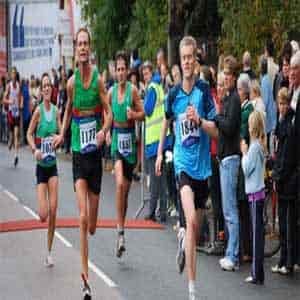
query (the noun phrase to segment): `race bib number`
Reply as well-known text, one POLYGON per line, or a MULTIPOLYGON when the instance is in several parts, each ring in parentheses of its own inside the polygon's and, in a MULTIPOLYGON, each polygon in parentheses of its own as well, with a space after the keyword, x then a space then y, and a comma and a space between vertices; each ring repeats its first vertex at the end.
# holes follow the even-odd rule
POLYGON ((128 156, 128 155, 132 154, 132 134, 130 133, 118 133, 118 150, 120 154, 124 156, 128 156))
POLYGON ((96 134, 96 120, 93 120, 88 122, 79 125, 80 129, 80 150, 83 154, 95 151, 97 149, 96 134))
POLYGON ((187 119, 186 114, 187 113, 182 113, 184 114, 179 115, 180 129, 181 142, 183 146, 188 147, 194 144, 199 142, 200 136, 200 131, 197 125, 193 122, 187 119))
POLYGON ((18 117, 19 115, 19 110, 17 105, 12 105, 11 110, 13 118, 14 117, 18 117))
POLYGON ((51 162, 49 161, 55 160, 56 156, 56 154, 52 144, 53 140, 53 137, 47 137, 41 139, 41 146, 42 160, 46 163, 51 162))

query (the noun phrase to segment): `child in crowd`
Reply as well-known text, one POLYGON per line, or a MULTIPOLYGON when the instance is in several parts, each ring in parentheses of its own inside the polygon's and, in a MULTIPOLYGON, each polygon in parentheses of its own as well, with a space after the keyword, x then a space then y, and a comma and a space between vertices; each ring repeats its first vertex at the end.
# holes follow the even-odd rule
POLYGON ((296 217, 297 179, 297 142, 295 134, 295 129, 294 122, 295 114, 293 110, 290 106, 290 99, 287 88, 281 88, 278 93, 277 104, 278 102, 279 118, 275 132, 276 141, 275 152, 275 159, 272 176, 275 181, 278 195, 278 208, 280 243, 281 248, 280 257, 278 264, 272 267, 272 272, 285 275, 292 271, 296 262, 296 237, 295 233, 296 223, 296 217))
POLYGON ((242 160, 242 166, 245 178, 245 190, 247 195, 251 213, 253 249, 252 268, 251 275, 244 280, 248 283, 259 284, 264 284, 264 228, 263 215, 265 195, 264 175, 265 169, 266 139, 263 113, 254 110, 249 117, 249 124, 250 144, 249 151, 245 140, 242 140, 241 145, 241 151, 243 155, 242 160))

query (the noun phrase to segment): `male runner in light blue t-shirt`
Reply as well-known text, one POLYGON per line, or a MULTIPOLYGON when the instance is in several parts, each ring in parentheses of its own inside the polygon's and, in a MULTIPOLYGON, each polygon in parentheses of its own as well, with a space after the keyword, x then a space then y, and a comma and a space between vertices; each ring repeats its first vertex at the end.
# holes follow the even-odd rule
POLYGON ((176 176, 186 221, 185 251, 188 277, 189 283, 189 300, 196 300, 195 286, 196 268, 196 243, 199 232, 202 208, 204 210, 208 194, 208 184, 207 179, 211 175, 210 154, 210 140, 208 134, 215 136, 217 135, 217 130, 213 122, 208 121, 214 119, 215 115, 215 107, 210 92, 208 84, 201 80, 197 80, 194 75, 197 46, 194 37, 184 37, 179 45, 181 64, 183 75, 183 80, 181 85, 176 86, 170 91, 165 104, 165 117, 159 146, 157 155, 156 168, 157 175, 161 174, 162 151, 162 147, 166 133, 170 121, 175 121, 175 130, 174 163, 176 176))

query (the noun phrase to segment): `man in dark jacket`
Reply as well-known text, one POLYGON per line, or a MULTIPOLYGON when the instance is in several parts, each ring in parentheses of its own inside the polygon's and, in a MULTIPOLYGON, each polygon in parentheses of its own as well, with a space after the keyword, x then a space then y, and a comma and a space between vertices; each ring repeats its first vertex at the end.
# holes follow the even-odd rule
POLYGON ((295 269, 300 270, 300 237, 299 239, 300 233, 300 50, 293 55, 291 59, 290 70, 289 80, 292 88, 292 94, 291 107, 295 112, 295 128, 296 132, 295 132, 297 147, 297 151, 298 179, 298 194, 296 206, 297 208, 297 224, 296 233, 298 238, 297 243, 297 264, 295 269))

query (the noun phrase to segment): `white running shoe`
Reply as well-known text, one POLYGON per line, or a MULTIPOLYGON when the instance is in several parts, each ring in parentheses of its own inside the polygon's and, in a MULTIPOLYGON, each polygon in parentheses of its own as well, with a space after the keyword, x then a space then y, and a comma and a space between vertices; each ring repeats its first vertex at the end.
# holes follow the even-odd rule
POLYGON ((119 259, 122 255, 124 251, 125 253, 126 248, 125 247, 125 239, 124 235, 119 235, 118 237, 117 244, 117 248, 116 255, 119 259))
POLYGON ((82 290, 83 296, 83 300, 90 300, 92 299, 91 290, 90 286, 88 281, 83 274, 81 275, 83 282, 83 286, 82 290))
POLYGON ((52 256, 50 255, 49 254, 46 258, 45 262, 45 266, 49 268, 54 266, 54 262, 52 256))
POLYGON ((190 290, 189 295, 189 300, 197 300, 196 295, 196 293, 195 292, 191 292, 190 290))
POLYGON ((177 266, 178 272, 181 274, 183 272, 185 265, 185 230, 184 228, 180 228, 177 236, 178 240, 178 245, 176 259, 177 266))
POLYGON ((223 270, 228 271, 234 271, 239 269, 238 265, 234 264, 229 258, 225 257, 221 259, 220 258, 219 263, 220 265, 223 270))

